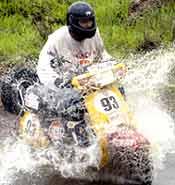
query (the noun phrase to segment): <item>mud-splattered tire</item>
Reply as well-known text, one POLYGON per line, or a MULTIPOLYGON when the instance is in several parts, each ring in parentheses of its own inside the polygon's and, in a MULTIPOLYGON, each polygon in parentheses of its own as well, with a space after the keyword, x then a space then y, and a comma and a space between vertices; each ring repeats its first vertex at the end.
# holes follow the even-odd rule
POLYGON ((111 151, 110 150, 111 156, 109 157, 111 157, 110 161, 105 170, 105 167, 103 173, 109 174, 110 179, 107 180, 111 181, 112 179, 112 183, 116 184, 131 185, 150 185, 152 184, 153 174, 153 163, 151 158, 149 154, 149 149, 144 146, 141 146, 135 150, 132 148, 121 148, 123 147, 117 148, 113 147, 111 151))

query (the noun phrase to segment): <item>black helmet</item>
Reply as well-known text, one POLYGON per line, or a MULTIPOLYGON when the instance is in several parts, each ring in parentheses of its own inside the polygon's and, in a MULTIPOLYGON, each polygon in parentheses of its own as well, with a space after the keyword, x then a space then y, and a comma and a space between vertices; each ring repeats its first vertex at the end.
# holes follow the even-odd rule
POLYGON ((67 23, 69 30, 70 33, 75 39, 80 41, 86 39, 86 38, 90 38, 94 36, 96 32, 96 27, 95 14, 92 8, 88 3, 79 1, 72 4, 69 8, 67 14, 67 23), (89 27, 82 27, 82 24, 81 26, 80 21, 90 21, 91 23, 89 27))

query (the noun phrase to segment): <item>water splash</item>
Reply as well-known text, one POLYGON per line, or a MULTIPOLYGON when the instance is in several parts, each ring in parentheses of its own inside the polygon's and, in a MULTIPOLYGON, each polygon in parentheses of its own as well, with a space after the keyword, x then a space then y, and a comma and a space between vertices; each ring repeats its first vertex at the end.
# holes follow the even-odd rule
POLYGON ((45 179, 46 176, 50 174, 52 176, 54 173, 59 174, 66 178, 72 177, 81 179, 85 179, 87 174, 86 175, 86 170, 88 166, 94 167, 98 168, 99 162, 101 158, 100 148, 97 142, 93 144, 85 149, 77 146, 72 146, 65 148, 61 151, 54 147, 45 148, 39 149, 34 151, 30 146, 25 144, 21 141, 11 141, 10 139, 6 139, 3 144, 4 145, 3 149, 0 153, 0 185, 8 185, 17 184, 17 182, 28 184, 43 184, 40 179, 45 179), (24 178, 27 178, 29 182, 25 182, 24 178))
MULTIPOLYGON (((142 56, 133 56, 125 61, 129 68, 128 73, 124 82, 127 98, 131 108, 135 114, 139 124, 138 128, 151 142, 155 146, 155 150, 153 152, 153 156, 155 163, 155 167, 159 169, 164 167, 163 162, 168 152, 175 152, 175 147, 173 144, 175 140, 174 127, 174 121, 166 110, 162 105, 159 97, 163 96, 159 90, 168 85, 168 75, 175 61, 175 53, 174 48, 172 48, 168 50, 160 49, 146 54, 142 56)), ((42 156, 46 153, 49 155, 57 155, 54 150, 50 150, 51 154, 44 150, 37 153, 36 161, 31 154, 31 150, 25 145, 21 143, 16 143, 10 147, 7 143, 4 152, 0 153, 0 184, 7 185, 12 185, 16 178, 17 178, 16 173, 23 171, 31 173, 37 173, 37 167, 50 163, 42 156)), ((52 161, 52 165, 61 172, 62 175, 66 177, 77 177, 84 176, 84 170, 88 164, 92 164, 98 166, 99 155, 96 144, 94 145, 86 151, 82 151, 77 148, 77 156, 81 159, 81 154, 89 153, 90 155, 83 165, 77 162, 79 159, 78 159, 71 163, 69 160, 61 160, 57 157, 52 161)))
POLYGON ((36 165, 34 162, 34 161, 31 160, 28 146, 21 143, 10 144, 12 143, 8 141, 10 140, 7 140, 3 142, 4 146, 5 146, 3 151, 1 151, 0 156, 0 184, 6 185, 10 185, 11 184, 15 181, 16 177, 16 174, 20 172, 21 171, 29 171, 33 170, 36 165))
POLYGON ((167 106, 162 102, 164 95, 162 89, 168 88, 169 82, 169 75, 174 65, 175 61, 175 48, 169 49, 162 49, 153 51, 142 56, 132 56, 127 62, 130 69, 129 70, 125 80, 124 85, 126 89, 127 98, 130 105, 132 109, 139 124, 138 128, 141 133, 150 140, 153 146, 153 156, 155 164, 155 169, 160 169, 164 167, 163 163, 165 159, 167 153, 175 152, 175 148, 174 141, 175 143, 174 121, 171 116, 171 112, 167 111, 167 106))
POLYGON ((148 92, 150 89, 151 93, 156 89, 163 86, 167 85, 169 76, 168 75, 168 74, 174 65, 174 60, 175 62, 174 56, 175 56, 174 52, 175 48, 170 48, 172 49, 166 49, 154 50, 151 52, 144 55, 139 55, 131 56, 130 59, 125 61, 126 62, 129 69, 127 75, 125 82, 125 86, 129 88, 127 88, 129 95, 139 92, 141 93, 144 92, 144 94, 148 92))

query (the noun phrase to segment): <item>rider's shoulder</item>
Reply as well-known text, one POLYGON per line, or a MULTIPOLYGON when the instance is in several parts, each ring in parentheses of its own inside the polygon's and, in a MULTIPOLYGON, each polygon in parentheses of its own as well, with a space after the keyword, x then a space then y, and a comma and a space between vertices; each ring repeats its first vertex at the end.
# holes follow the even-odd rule
POLYGON ((58 40, 62 38, 65 38, 68 32, 68 30, 67 26, 63 26, 59 28, 49 35, 49 39, 53 39, 56 40, 54 39, 58 40))

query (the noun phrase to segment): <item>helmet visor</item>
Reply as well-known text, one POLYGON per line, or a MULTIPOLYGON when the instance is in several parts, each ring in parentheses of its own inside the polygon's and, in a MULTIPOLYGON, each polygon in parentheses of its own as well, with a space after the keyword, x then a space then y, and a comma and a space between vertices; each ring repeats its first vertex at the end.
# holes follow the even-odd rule
POLYGON ((83 28, 87 29, 92 28, 94 23, 92 19, 80 19, 78 22, 79 25, 83 28))

